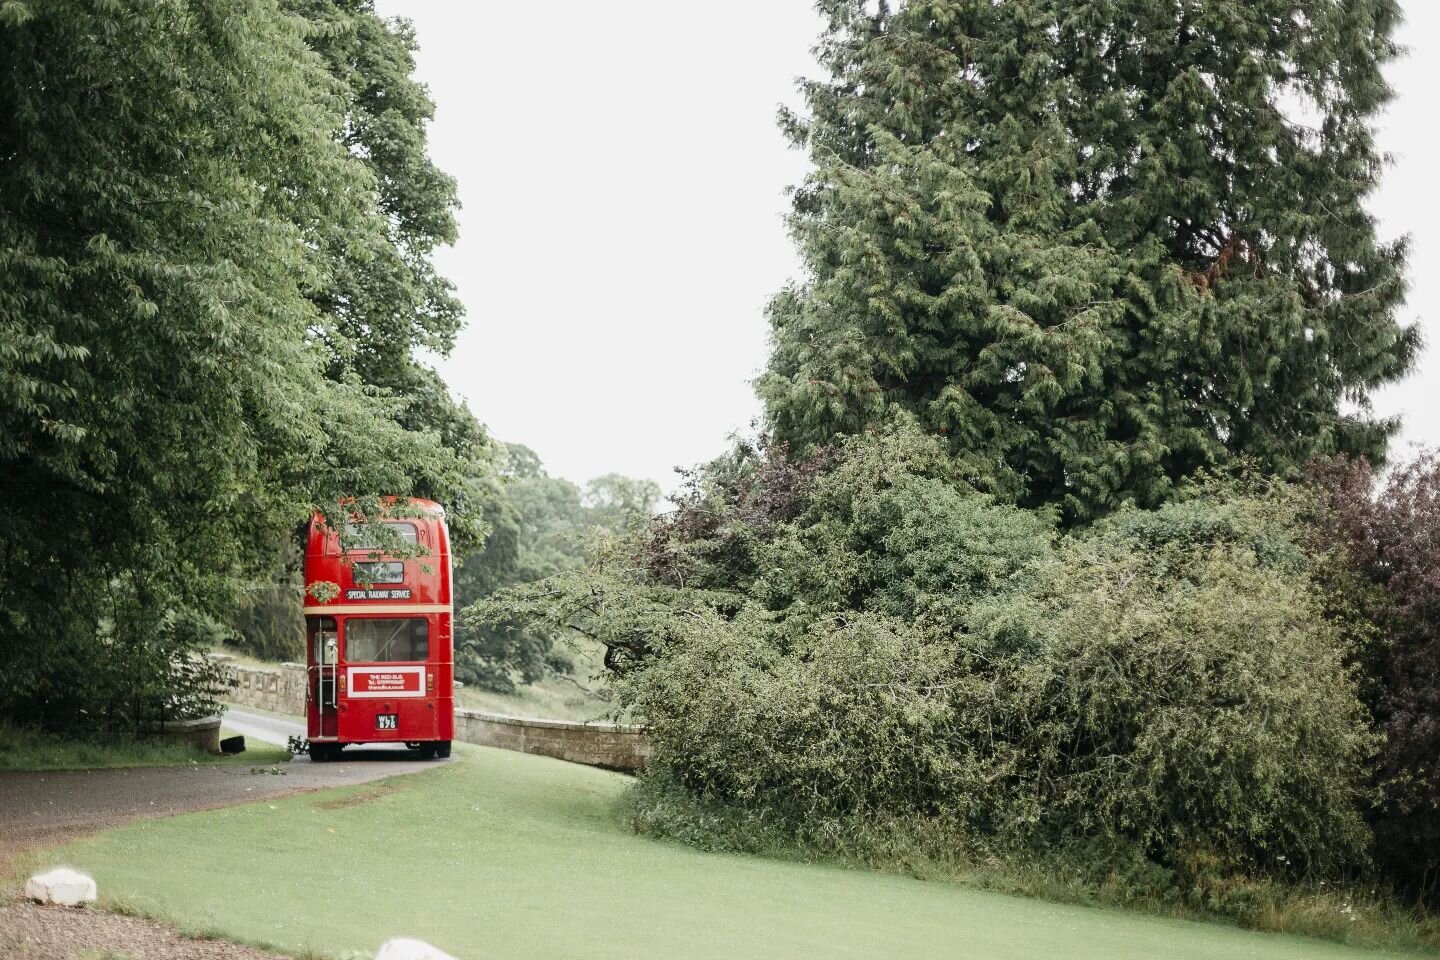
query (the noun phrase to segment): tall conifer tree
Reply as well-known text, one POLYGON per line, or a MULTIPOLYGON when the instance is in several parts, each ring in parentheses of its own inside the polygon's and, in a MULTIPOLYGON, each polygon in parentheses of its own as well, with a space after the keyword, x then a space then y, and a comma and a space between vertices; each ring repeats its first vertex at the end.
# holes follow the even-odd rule
POLYGON ((1390 94, 1380 70, 1394 55, 1395 0, 916 0, 903 4, 824 0, 829 26, 816 52, 831 76, 802 85, 809 112, 781 117, 792 142, 810 152, 816 169, 796 193, 791 225, 810 276, 770 304, 775 350, 758 387, 777 437, 803 448, 903 411, 945 436, 976 485, 1029 506, 1057 504, 1073 522, 1101 515, 1124 501, 1158 504, 1182 476, 1244 456, 1284 475, 1317 453, 1337 451, 1381 458, 1395 424, 1370 413, 1370 393, 1408 370, 1418 345, 1417 331, 1396 321, 1404 289, 1404 243, 1381 244, 1364 203, 1383 169, 1370 124, 1390 94))

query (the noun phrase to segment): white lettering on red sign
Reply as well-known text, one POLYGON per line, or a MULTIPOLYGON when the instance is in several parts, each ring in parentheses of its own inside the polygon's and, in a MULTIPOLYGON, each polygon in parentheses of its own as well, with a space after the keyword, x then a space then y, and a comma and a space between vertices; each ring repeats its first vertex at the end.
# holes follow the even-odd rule
POLYGON ((353 698, 384 697, 411 697, 422 696, 424 692, 424 667, 411 666, 390 668, 370 667, 348 667, 348 678, 349 696, 353 698))
POLYGON ((415 678, 413 674, 378 673, 360 675, 361 689, 397 691, 418 688, 418 684, 413 683, 415 678))
POLYGON ((407 588, 396 588, 394 589, 350 589, 345 592, 345 600, 407 600, 412 599, 412 590, 407 588))

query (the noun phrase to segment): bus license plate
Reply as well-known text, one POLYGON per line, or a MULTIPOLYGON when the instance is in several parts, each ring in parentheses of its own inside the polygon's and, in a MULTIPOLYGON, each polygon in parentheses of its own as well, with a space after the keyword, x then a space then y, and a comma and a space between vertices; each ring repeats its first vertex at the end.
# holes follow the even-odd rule
POLYGON ((376 728, 380 730, 394 730, 398 729, 398 714, 380 714, 376 716, 376 728))

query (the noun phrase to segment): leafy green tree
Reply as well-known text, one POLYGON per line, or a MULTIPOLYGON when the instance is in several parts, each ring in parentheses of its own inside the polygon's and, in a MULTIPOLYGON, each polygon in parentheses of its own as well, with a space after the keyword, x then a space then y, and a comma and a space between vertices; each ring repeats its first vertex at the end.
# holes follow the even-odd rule
POLYGON ((456 401, 435 370, 419 359, 418 351, 447 355, 462 324, 463 308, 433 262, 434 249, 457 239, 455 181, 437 168, 427 153, 427 126, 435 111, 427 90, 414 78, 416 39, 408 21, 379 17, 371 0, 282 0, 281 7, 306 21, 305 42, 323 60, 331 79, 325 91, 338 115, 329 132, 370 173, 373 193, 368 230, 358 233, 322 223, 311 234, 327 263, 326 282, 310 292, 325 321, 318 341, 328 349, 327 373, 334 380, 353 378, 402 401, 396 419, 409 430, 433 432, 473 472, 475 482, 444 497, 452 536, 461 551, 479 543, 484 527, 479 503, 486 477, 494 473, 494 452, 486 430, 464 404, 456 401))
POLYGON ((426 89, 413 78, 416 43, 412 27, 404 20, 385 20, 375 12, 373 0, 283 0, 282 7, 308 20, 307 44, 319 54, 335 81, 330 89, 344 117, 333 129, 333 136, 373 173, 381 229, 355 238, 336 231, 321 232, 321 240, 332 265, 326 285, 314 292, 315 300, 331 323, 326 340, 332 351, 332 374, 352 369, 367 383, 407 392, 413 389, 415 347, 448 354, 464 313, 450 282, 438 273, 430 257, 435 247, 455 241, 457 234, 454 212, 458 205, 454 180, 434 166, 427 153, 426 126, 435 109, 426 89))
POLYGON ((803 84, 808 112, 781 116, 792 143, 808 151, 816 167, 795 195, 791 225, 809 276, 771 301, 774 353, 758 388, 777 439, 801 449, 864 430, 899 409, 946 438, 966 475, 981 488, 1024 506, 1057 505, 1069 521, 1085 521, 1129 501, 1146 507, 1166 500, 1179 478, 1245 455, 1275 474, 1295 475, 1312 454, 1336 451, 1381 458, 1395 423, 1370 414, 1369 394, 1409 369, 1419 337, 1394 319, 1404 293, 1404 244, 1381 244, 1364 203, 1383 167, 1370 126, 1390 94, 1381 70, 1394 55, 1395 0, 1196 0, 1167 4, 1125 0, 915 0, 902 4, 824 0, 829 25, 817 51, 830 76, 803 84))
MULTIPOLYGON (((306 42, 321 58, 332 78, 328 90, 338 114, 331 136, 370 171, 376 193, 377 229, 358 235, 323 223, 312 232, 329 265, 326 284, 310 292, 324 319, 320 341, 328 350, 327 373, 333 379, 352 378, 401 400, 397 421, 410 430, 435 432, 445 446, 466 464, 472 480, 444 495, 454 548, 464 553, 480 543, 488 519, 484 507, 494 454, 487 432, 465 405, 456 401, 436 372, 417 358, 417 350, 448 354, 462 321, 462 309, 449 282, 435 270, 433 249, 456 239, 456 186, 428 157, 426 126, 435 108, 424 87, 413 79, 416 39, 407 21, 381 19, 370 0, 283 0, 284 9, 307 20, 306 42)), ((296 594, 298 558, 248 588, 232 619, 242 646, 260 656, 294 656, 303 630, 296 594)))
POLYGON ((321 60, 306 47, 304 25, 267 0, 235 4, 202 0, 102 5, 64 0, 0 5, 0 493, 15 507, 0 518, 0 656, 7 664, 0 715, 53 726, 91 724, 97 716, 134 719, 181 694, 203 698, 208 682, 188 653, 210 641, 214 619, 228 614, 242 585, 275 570, 277 546, 310 511, 346 496, 423 495, 443 500, 471 483, 472 469, 433 433, 406 429, 404 400, 348 374, 329 376, 328 322, 315 300, 333 285, 334 261, 318 238, 348 236, 359 246, 380 244, 389 228, 369 169, 330 134, 342 127, 340 100, 321 60))
POLYGON ((455 600, 462 612, 457 638, 457 676, 465 682, 503 693, 539 680, 548 672, 569 673, 571 664, 557 645, 559 631, 521 616, 486 621, 466 609, 505 588, 531 583, 584 565, 597 538, 626 530, 631 524, 654 513, 660 494, 657 483, 610 474, 589 482, 584 493, 571 481, 548 476, 537 454, 520 444, 505 444, 502 462, 503 485, 487 511, 493 530, 482 549, 464 558, 455 576, 455 600))
POLYGON ((586 485, 583 500, 591 522, 616 530, 624 530, 633 520, 648 518, 654 514, 661 500, 661 491, 658 484, 650 480, 640 480, 613 473, 590 480, 586 485))

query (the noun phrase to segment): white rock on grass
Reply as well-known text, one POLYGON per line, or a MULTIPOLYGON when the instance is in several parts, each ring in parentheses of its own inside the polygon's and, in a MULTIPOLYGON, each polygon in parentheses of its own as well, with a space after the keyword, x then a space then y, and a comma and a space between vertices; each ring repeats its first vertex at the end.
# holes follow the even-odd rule
POLYGON ((457 960, 454 957, 425 942, 408 938, 395 938, 384 943, 375 956, 375 960, 457 960))
POLYGON ((56 868, 47 872, 34 875, 26 882, 25 895, 42 903, 52 903, 67 906, 76 906, 82 903, 95 901, 97 894, 96 884, 91 877, 67 868, 56 868))

